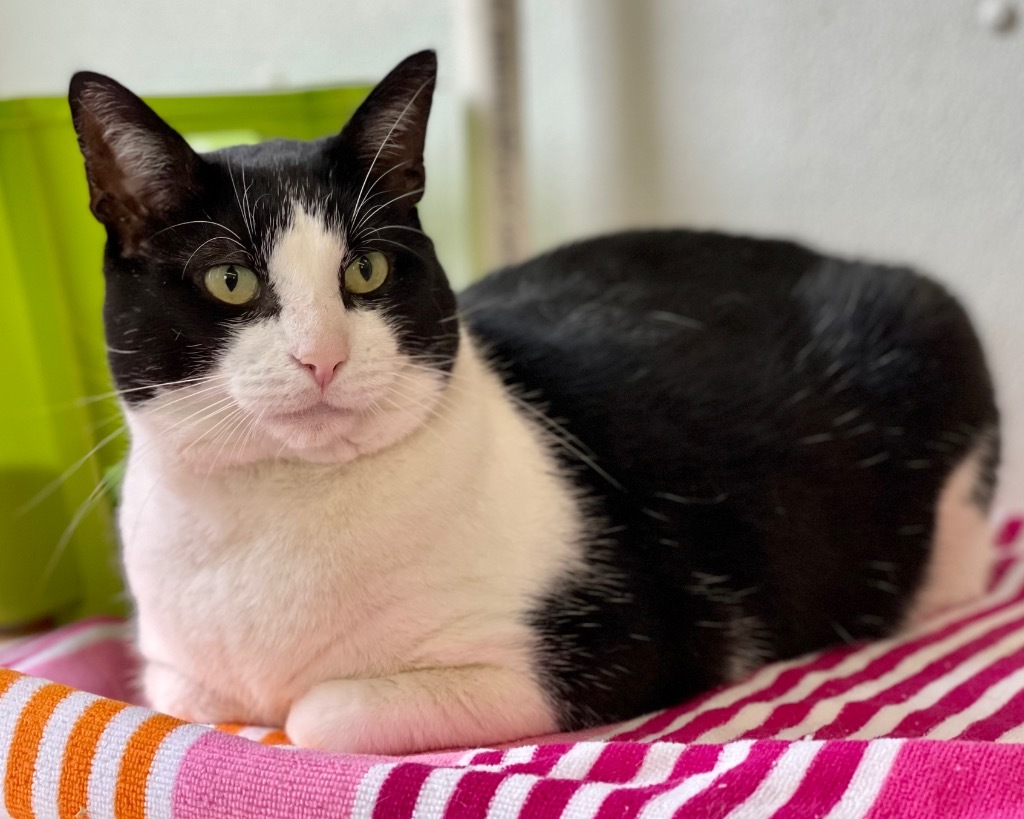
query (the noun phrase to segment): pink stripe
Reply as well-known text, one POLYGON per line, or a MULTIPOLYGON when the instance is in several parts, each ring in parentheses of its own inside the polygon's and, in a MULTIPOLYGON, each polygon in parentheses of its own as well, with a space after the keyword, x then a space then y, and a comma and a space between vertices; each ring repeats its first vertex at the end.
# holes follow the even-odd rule
POLYGON ((96 617, 77 622, 32 638, 21 641, 4 651, 0 651, 0 667, 9 668, 15 667, 26 659, 45 650, 73 636, 90 630, 99 625, 107 625, 119 622, 116 618, 108 617, 96 617))
POLYGON ((1020 691, 1008 700, 1001 708, 984 720, 969 725, 956 739, 971 741, 993 741, 999 738, 1003 733, 1019 726, 1024 722, 1024 691, 1020 691))
POLYGON ((422 785, 433 769, 431 766, 414 763, 405 763, 392 769, 379 790, 373 815, 374 819, 387 819, 391 817, 410 816, 415 807, 422 785))
POLYGON ((469 764, 474 766, 481 765, 497 765, 501 763, 504 757, 505 752, 496 750, 487 750, 476 753, 469 764))
MULTIPOLYGON (((916 673, 864 700, 845 704, 834 721, 818 729, 813 736, 819 739, 838 739, 846 737, 863 727, 883 706, 907 700, 928 684, 937 680, 970 659, 978 652, 994 644, 1002 638, 1024 626, 1024 616, 1001 626, 938 658, 916 673)), ((776 731, 797 723, 798 719, 786 725, 779 725, 770 729, 776 731)))
POLYGON ((871 819, 894 819, 900 817, 1016 817, 1024 815, 1024 789, 1020 784, 1024 779, 1024 747, 992 743, 944 742, 907 742, 898 753, 887 779, 867 816, 871 819))
POLYGON ((445 811, 445 819, 485 819, 488 808, 496 790, 505 776, 504 772, 469 771, 460 779, 448 801, 445 811))
POLYGON ((808 769, 800 785, 789 801, 774 814, 772 819, 803 819, 809 816, 824 816, 836 805, 847 789, 867 747, 867 742, 851 742, 826 743, 808 769))
POLYGON ((1024 529, 1024 518, 1020 517, 1013 517, 1008 519, 1000 530, 996 538, 996 546, 1003 549, 1015 543, 1024 529))
POLYGON ((593 765, 587 777, 587 781, 596 781, 608 783, 618 783, 627 782, 634 777, 642 765, 650 746, 641 744, 630 744, 621 742, 610 743, 602 750, 601 754, 593 765))
POLYGON ((720 777, 705 790, 685 803, 685 814, 692 816, 723 816, 730 810, 747 800, 754 792, 769 773, 780 756, 786 751, 789 743, 777 741, 758 742, 752 747, 748 756, 743 762, 720 777))
MULTIPOLYGON (((1020 668, 1022 657, 1015 655, 998 660, 944 695, 932 706, 909 714, 902 719, 889 735, 896 737, 922 737, 951 715, 961 712, 974 703, 993 685, 1006 676, 1020 668)), ((984 724, 995 717, 994 715, 976 725, 984 724)))
POLYGON ((138 704, 141 698, 133 685, 135 663, 124 641, 107 639, 81 648, 73 653, 52 657, 41 663, 37 663, 29 659, 17 665, 17 669, 32 676, 38 676, 104 697, 138 704))
POLYGON ((173 793, 173 815, 178 819, 275 819, 286 816, 290 819, 321 819, 326 816, 350 817, 359 783, 370 768, 379 762, 376 758, 284 749, 258 744, 233 735, 211 731, 196 742, 187 753, 180 766, 173 793))
POLYGON ((723 746, 711 745, 699 745, 688 748, 678 759, 671 774, 664 783, 618 790, 606 797, 597 814, 597 819, 623 819, 636 816, 646 803, 677 787, 687 778, 710 771, 715 765, 722 751, 723 746))
POLYGON ((561 816, 563 809, 572 797, 574 793, 582 787, 584 783, 580 781, 564 780, 552 780, 540 780, 533 787, 519 814, 526 819, 556 819, 561 816))

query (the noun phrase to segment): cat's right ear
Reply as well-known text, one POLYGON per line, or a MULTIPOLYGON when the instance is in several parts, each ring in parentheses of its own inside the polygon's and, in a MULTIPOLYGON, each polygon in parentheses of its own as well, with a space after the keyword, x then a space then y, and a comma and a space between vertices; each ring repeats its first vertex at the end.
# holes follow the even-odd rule
POLYGON ((111 78, 91 72, 78 72, 70 82, 69 101, 74 125, 85 163, 90 193, 90 207, 96 218, 119 236, 123 252, 132 253, 145 238, 149 225, 165 217, 194 192, 200 159, 180 135, 169 126, 140 98, 111 78))

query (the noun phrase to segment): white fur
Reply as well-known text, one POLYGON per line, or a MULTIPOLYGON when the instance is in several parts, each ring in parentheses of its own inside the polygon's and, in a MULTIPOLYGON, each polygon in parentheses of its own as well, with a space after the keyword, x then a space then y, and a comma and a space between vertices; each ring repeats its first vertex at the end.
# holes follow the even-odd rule
POLYGON ((501 384, 464 336, 450 382, 408 367, 387 324, 375 313, 346 310, 334 293, 345 246, 316 219, 299 210, 271 256, 270 275, 283 304, 282 317, 239 330, 210 385, 170 393, 128 413, 132 439, 120 517, 127 576, 136 604, 145 694, 157 709, 202 722, 239 720, 285 726, 298 744, 361 752, 394 752, 504 740, 554 730, 557 722, 531 667, 534 636, 522 617, 556 575, 577 564, 583 526, 574 497, 537 429, 514 410, 501 384), (347 346, 347 363, 322 397, 308 373, 290 359, 298 344, 340 343, 347 346), (182 418, 196 411, 196 402, 222 401, 246 431, 227 443, 210 432, 215 419, 196 426, 182 418), (275 413, 321 402, 353 411, 282 421, 275 413))

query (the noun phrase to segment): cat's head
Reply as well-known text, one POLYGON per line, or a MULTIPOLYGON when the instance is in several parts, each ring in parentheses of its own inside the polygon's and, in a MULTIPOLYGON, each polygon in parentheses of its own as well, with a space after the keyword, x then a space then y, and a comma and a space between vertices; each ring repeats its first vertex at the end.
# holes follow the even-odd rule
POLYGON ((105 325, 110 365, 131 421, 145 424, 183 457, 212 467, 273 457, 342 462, 394 443, 421 425, 440 400, 459 345, 455 298, 415 211, 424 189, 423 147, 436 73, 435 54, 426 51, 404 60, 374 89, 339 135, 312 142, 280 140, 201 155, 135 95, 106 76, 77 73, 70 86, 70 104, 88 176, 92 212, 107 229, 105 325))

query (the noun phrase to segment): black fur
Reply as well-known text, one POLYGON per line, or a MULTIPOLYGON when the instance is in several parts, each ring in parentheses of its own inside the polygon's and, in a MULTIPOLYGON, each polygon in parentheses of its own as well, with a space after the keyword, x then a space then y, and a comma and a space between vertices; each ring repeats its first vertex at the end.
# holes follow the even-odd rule
POLYGON ((936 499, 952 469, 977 446, 988 462, 975 499, 986 508, 998 449, 992 387, 979 344, 962 309, 942 287, 910 271, 829 259, 791 243, 673 231, 623 234, 577 244, 488 277, 460 298, 465 321, 501 365, 508 384, 561 426, 562 460, 603 524, 588 546, 594 577, 566 577, 538 603, 533 622, 545 637, 536 664, 557 692, 566 728, 623 718, 674 703, 726 680, 733 651, 745 651, 752 662, 788 657, 837 641, 885 635, 898 624, 922 575, 933 531, 936 499))

